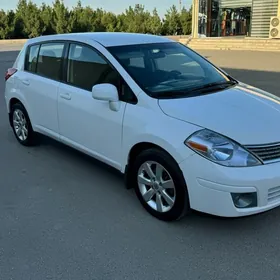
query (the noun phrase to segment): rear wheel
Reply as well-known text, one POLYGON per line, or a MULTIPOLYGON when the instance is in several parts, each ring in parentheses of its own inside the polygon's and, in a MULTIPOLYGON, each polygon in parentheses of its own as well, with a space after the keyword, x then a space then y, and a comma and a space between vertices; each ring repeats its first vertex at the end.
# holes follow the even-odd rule
POLYGON ((184 216, 189 209, 189 200, 185 181, 181 171, 177 164, 172 157, 163 151, 156 149, 150 149, 143 152, 137 157, 132 170, 132 179, 136 193, 143 207, 152 215, 159 219, 167 221, 177 220, 184 216))
POLYGON ((17 103, 13 105, 12 105, 10 118, 11 116, 11 125, 13 129, 15 136, 19 143, 25 146, 30 146, 35 144, 36 142, 36 135, 32 128, 32 126, 27 112, 23 105, 21 103, 17 103))

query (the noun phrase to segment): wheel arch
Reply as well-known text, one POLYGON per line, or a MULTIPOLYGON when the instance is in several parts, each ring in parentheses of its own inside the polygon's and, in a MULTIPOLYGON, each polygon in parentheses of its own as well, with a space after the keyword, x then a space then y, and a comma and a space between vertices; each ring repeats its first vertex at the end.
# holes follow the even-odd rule
POLYGON ((13 96, 9 99, 8 104, 8 113, 11 113, 11 109, 14 104, 19 103, 23 105, 26 110, 28 110, 27 106, 26 105, 26 101, 25 103, 24 99, 19 96, 13 96))
POLYGON ((129 151, 126 161, 125 170, 125 178, 126 188, 129 189, 131 188, 130 183, 129 185, 130 180, 130 176, 129 178, 130 173, 130 169, 132 166, 131 162, 132 163, 140 153, 146 150, 154 148, 162 151, 169 155, 170 157, 174 159, 174 161, 178 163, 173 155, 160 145, 151 142, 146 141, 140 142, 139 142, 133 145, 129 151))
POLYGON ((12 114, 11 116, 12 107, 13 105, 18 104, 18 103, 23 105, 24 106, 22 102, 17 98, 16 97, 12 97, 9 101, 8 107, 9 119, 10 124, 12 127, 12 114))
POLYGON ((8 103, 8 111, 10 124, 11 124, 12 118, 11 114, 12 106, 16 104, 21 104, 25 109, 28 115, 28 117, 30 121, 32 127, 33 127, 32 122, 30 117, 30 113, 25 103, 21 98, 15 97, 11 97, 8 103))
POLYGON ((24 107, 24 105, 18 98, 14 97, 10 99, 9 104, 9 114, 11 112, 12 106, 18 103, 22 104, 24 107))
POLYGON ((172 156, 170 153, 160 146, 156 144, 149 142, 142 142, 135 144, 130 150, 129 155, 128 153, 127 164, 128 164, 136 158, 142 151, 153 148, 161 150, 164 152, 165 152, 171 156, 172 158, 172 156))

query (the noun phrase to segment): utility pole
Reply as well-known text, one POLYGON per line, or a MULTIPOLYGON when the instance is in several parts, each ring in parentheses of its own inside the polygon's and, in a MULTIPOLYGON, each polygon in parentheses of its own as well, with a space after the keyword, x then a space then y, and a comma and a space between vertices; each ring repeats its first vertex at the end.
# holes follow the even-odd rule
POLYGON ((179 7, 181 13, 182 10, 182 0, 179 0, 179 7))
POLYGON ((193 0, 192 9, 192 36, 193 38, 197 38, 198 36, 198 27, 199 11, 199 0, 193 0))

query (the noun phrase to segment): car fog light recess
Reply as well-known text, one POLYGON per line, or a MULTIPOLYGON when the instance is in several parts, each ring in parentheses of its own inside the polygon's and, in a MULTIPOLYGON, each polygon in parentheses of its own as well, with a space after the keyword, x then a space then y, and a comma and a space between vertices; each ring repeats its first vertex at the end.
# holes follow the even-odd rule
POLYGON ((234 204, 236 208, 248 208, 257 207, 257 193, 255 192, 251 193, 231 193, 231 194, 233 201, 234 204))

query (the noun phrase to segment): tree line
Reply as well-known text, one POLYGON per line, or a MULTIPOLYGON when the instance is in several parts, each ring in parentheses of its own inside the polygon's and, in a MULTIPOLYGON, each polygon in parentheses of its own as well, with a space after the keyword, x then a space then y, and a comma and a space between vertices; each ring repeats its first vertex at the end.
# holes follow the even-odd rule
POLYGON ((162 20, 160 17, 156 8, 151 12, 147 11, 143 5, 135 5, 135 7, 130 6, 121 14, 117 15, 99 8, 93 10, 90 6, 83 7, 80 0, 78 1, 76 6, 69 10, 64 4, 62 0, 55 0, 52 5, 46 5, 44 2, 40 7, 31 1, 23 0, 19 0, 15 11, 11 10, 8 11, 0 10, 0 39, 14 39, 31 38, 44 35, 78 32, 124 32, 147 33, 159 35, 187 35, 191 33, 192 15, 191 10, 184 8, 179 12, 174 4, 167 12, 162 20))

